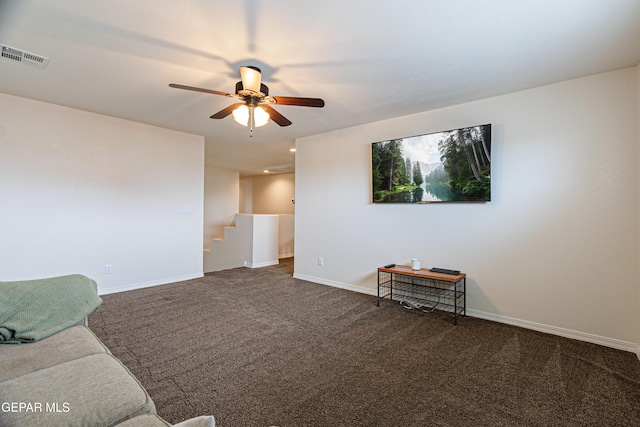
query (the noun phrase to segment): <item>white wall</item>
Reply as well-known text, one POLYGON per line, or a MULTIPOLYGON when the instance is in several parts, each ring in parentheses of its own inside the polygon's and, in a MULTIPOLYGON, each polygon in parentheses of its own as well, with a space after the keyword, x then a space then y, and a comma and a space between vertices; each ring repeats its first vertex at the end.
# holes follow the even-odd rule
POLYGON ((376 294, 376 267, 392 262, 406 265, 411 258, 420 258, 425 265, 460 269, 468 274, 467 308, 470 314, 630 350, 638 339, 638 172, 638 136, 637 69, 632 68, 556 84, 471 103, 303 138, 296 141, 296 218, 295 277, 376 294), (487 123, 493 124, 492 161, 492 202, 484 204, 375 205, 370 203, 370 148, 372 142, 487 123), (324 257, 324 266, 318 266, 317 257, 324 257))
POLYGON ((7 95, 0 95, 0 280, 20 280, 76 273, 84 274, 96 280, 102 293, 187 279, 202 276, 203 197, 204 191, 204 137, 188 134, 7 95), (178 214, 178 208, 190 208, 192 214, 178 214), (104 274, 105 264, 111 264, 113 274, 104 274))
MULTIPOLYGON (((640 269, 638 272, 638 276, 636 280, 637 284, 637 311, 636 309, 638 328, 638 333, 636 341, 636 354, 640 360, 640 269)), ((636 76, 637 74, 636 82, 637 86, 636 90, 637 96, 637 118, 638 132, 637 136, 638 140, 638 144, 640 147, 640 63, 636 68, 637 71, 636 76)), ((638 208, 638 216, 640 219, 640 205, 638 208)), ((640 236, 639 234, 638 239, 639 249, 640 247, 640 236)), ((640 265, 640 259, 639 257, 637 264, 640 265)), ((638 187, 640 192, 640 181, 638 187)), ((640 257, 640 248, 638 251, 639 256, 640 257)), ((638 162, 640 165, 640 157, 638 162)), ((639 199, 639 204, 640 202, 640 196, 639 199)))
POLYGON ((294 255, 295 220, 295 214, 279 214, 279 224, 278 228, 279 232, 278 243, 278 258, 287 258, 295 256, 294 255))
POLYGON ((234 219, 235 227, 229 227, 225 228, 223 239, 216 239, 212 241, 212 249, 204 251, 204 272, 210 272, 247 266, 245 267, 255 268, 278 264, 278 246, 279 224, 278 215, 268 215, 236 214, 234 219))
POLYGON ((260 214, 294 214, 294 205, 291 200, 295 197, 295 173, 285 173, 271 174, 253 177, 253 213, 260 214))
POLYGON ((252 254, 247 266, 254 268, 279 264, 278 258, 279 240, 279 215, 251 215, 253 222, 253 231, 252 254))
POLYGON ((279 228, 278 258, 286 258, 294 256, 294 234, 295 225, 294 204, 292 200, 295 196, 295 174, 291 172, 244 177, 240 179, 240 205, 243 213, 264 214, 279 214, 279 228))
POLYGON ((236 213, 238 213, 239 205, 239 172, 236 170, 232 170, 210 166, 205 166, 204 203, 204 249, 211 249, 211 242, 213 238, 220 238, 224 237, 224 228, 232 225, 236 213))
POLYGON ((245 213, 249 214, 253 213, 253 176, 246 177, 241 177, 239 180, 239 213, 245 213))
POLYGON ((245 177, 240 179, 242 213, 267 214, 294 214, 294 205, 291 200, 295 197, 295 175, 292 171, 287 173, 270 174, 245 177))

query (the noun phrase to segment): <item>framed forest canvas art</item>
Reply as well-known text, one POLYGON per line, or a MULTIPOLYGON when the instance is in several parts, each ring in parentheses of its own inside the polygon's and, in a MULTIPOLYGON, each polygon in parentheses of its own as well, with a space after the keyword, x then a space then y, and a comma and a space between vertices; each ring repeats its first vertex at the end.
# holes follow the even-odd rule
POLYGON ((372 203, 432 203, 455 202, 487 202, 491 200, 491 124, 487 124, 440 132, 372 143, 372 203))

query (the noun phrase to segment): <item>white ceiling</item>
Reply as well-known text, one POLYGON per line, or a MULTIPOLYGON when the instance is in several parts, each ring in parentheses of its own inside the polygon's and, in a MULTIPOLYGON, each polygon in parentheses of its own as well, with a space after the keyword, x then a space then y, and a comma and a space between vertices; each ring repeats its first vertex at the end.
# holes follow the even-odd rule
POLYGON ((0 43, 50 58, 47 69, 40 69, 0 58, 0 92, 206 136, 206 164, 254 173, 267 169, 292 171, 295 157, 290 151, 295 138, 498 95, 639 64, 640 60, 640 1, 636 0, 308 0, 54 0, 0 0, 0 43), (248 130, 231 119, 213 120, 208 117, 233 102, 231 98, 168 88, 170 82, 233 93, 241 65, 259 66, 272 95, 324 98, 325 109, 279 106, 275 107, 294 124, 284 128, 272 123, 256 130, 250 140, 248 130))

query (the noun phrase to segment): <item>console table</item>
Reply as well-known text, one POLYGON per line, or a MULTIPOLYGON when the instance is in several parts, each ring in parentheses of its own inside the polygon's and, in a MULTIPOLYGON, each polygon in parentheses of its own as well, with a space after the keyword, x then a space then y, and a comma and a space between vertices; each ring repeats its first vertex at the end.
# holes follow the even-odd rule
POLYGON ((410 266, 397 265, 389 268, 382 267, 378 268, 378 288, 377 305, 380 306, 380 300, 388 296, 393 300, 399 300, 406 308, 415 308, 425 312, 437 311, 454 317, 454 324, 457 325, 457 319, 459 315, 466 315, 466 274, 462 273, 455 275, 432 272, 428 269, 412 270, 410 266))

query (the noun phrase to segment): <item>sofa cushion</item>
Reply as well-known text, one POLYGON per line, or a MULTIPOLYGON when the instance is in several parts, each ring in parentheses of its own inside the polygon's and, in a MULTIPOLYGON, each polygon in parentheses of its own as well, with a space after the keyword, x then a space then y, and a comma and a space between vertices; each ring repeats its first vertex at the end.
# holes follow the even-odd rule
POLYGON ((95 354, 44 369, 10 380, 0 383, 0 401, 4 407, 0 411, 0 423, 3 427, 20 426, 40 426, 44 427, 65 426, 110 426, 145 413, 155 413, 155 407, 150 397, 141 385, 119 361, 109 354, 95 354))
POLYGON ((2 363, 0 371, 0 382, 14 378, 62 363, 94 354, 100 354, 109 353, 108 349, 103 345, 89 328, 82 326, 74 326, 42 340, 37 342, 0 346, 0 359, 2 363))
POLYGON ((155 414, 144 414, 128 420, 117 425, 117 427, 165 427, 169 426, 178 427, 215 427, 215 418, 212 416, 201 416, 189 419, 176 424, 170 424, 155 414))
POLYGON ((122 423, 118 424, 118 427, 170 427, 171 425, 155 414, 145 414, 129 419, 122 423))
POLYGON ((215 418, 212 416, 200 416, 172 425, 175 427, 215 427, 215 418))

